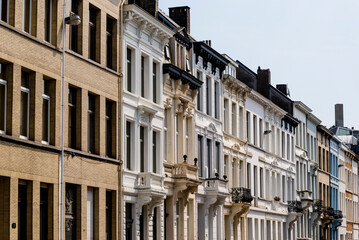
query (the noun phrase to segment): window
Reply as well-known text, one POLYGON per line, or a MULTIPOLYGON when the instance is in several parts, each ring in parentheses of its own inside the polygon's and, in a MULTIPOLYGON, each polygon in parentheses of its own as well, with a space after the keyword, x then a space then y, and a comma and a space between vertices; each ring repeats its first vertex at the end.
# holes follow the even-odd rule
POLYGON ((115 231, 116 227, 113 227, 115 220, 116 213, 115 209, 116 205, 115 198, 116 200, 116 192, 114 191, 107 190, 106 193, 106 240, 111 240, 116 233, 115 231))
POLYGON ((157 240, 158 238, 158 218, 159 220, 158 213, 158 207, 156 207, 152 210, 154 211, 153 214, 153 240, 157 240))
POLYGON ((171 56, 170 54, 170 50, 168 45, 165 45, 164 50, 166 60, 169 60, 171 56))
POLYGON ((133 69, 132 62, 132 50, 129 48, 127 48, 127 81, 126 90, 130 92, 134 91, 132 89, 132 73, 133 69))
POLYGON ((185 153, 188 157, 189 155, 189 142, 190 126, 190 119, 188 118, 186 118, 186 131, 185 142, 186 140, 185 145, 185 150, 186 148, 185 153))
POLYGON ((253 143, 254 145, 258 145, 257 140, 257 132, 258 134, 257 129, 257 118, 254 114, 253 116, 253 143))
POLYGON ((29 121, 30 101, 30 75, 28 72, 22 71, 21 86, 21 97, 20 118, 20 134, 22 138, 28 139, 29 137, 29 121))
POLYGON ((215 148, 216 148, 215 150, 216 164, 215 168, 217 173, 220 174, 221 170, 220 172, 220 164, 221 160, 220 162, 221 155, 220 146, 220 142, 215 142, 215 148))
POLYGON ((145 57, 143 56, 141 56, 141 97, 145 97, 145 57))
POLYGON ((48 144, 49 144, 50 138, 50 82, 47 80, 43 80, 43 90, 42 97, 43 101, 42 112, 42 142, 48 144))
MULTIPOLYGON (((263 169, 261 166, 259 171, 260 177, 259 181, 260 187, 259 185, 260 189, 259 195, 262 199, 264 196, 264 191, 263 187, 264 189, 264 184, 263 179, 264 181, 263 176, 263 169)), ((284 199, 283 200, 284 202, 284 199)))
POLYGON ((251 164, 249 163, 247 163, 247 188, 251 189, 251 164))
POLYGON ((175 116, 176 126, 176 131, 175 129, 176 133, 175 131, 176 135, 176 153, 177 163, 181 162, 180 161, 180 157, 179 144, 180 144, 179 141, 179 116, 177 115, 175 116))
POLYGON ((212 149, 211 147, 212 143, 210 139, 207 139, 207 163, 208 173, 207 177, 209 178, 213 177, 212 174, 213 173, 212 168, 212 157, 211 155, 212 149))
POLYGON ((152 142, 152 156, 153 164, 152 169, 153 167, 153 173, 157 173, 157 160, 158 162, 157 154, 158 156, 157 151, 157 134, 158 136, 157 132, 154 131, 153 134, 152 139, 153 137, 152 142))
POLYGON ((113 122, 113 117, 115 116, 115 112, 114 107, 115 109, 115 103, 109 100, 106 100, 106 113, 105 117, 106 121, 106 154, 108 157, 112 157, 116 154, 113 153, 114 148, 114 144, 116 140, 115 132, 116 124, 114 120, 113 122))
MULTIPOLYGON (((70 33, 69 40, 70 38, 70 43, 69 45, 71 50, 78 53, 81 53, 81 49, 82 42, 80 36, 82 36, 83 35, 78 33, 80 33, 80 26, 76 25, 70 25, 70 33)), ((71 5, 70 14, 79 15, 80 11, 80 1, 82 0, 71 0, 71 5)))
POLYGON ((285 140, 286 142, 285 134, 286 133, 282 132, 282 158, 285 158, 285 140))
POLYGON ((203 177, 203 147, 202 142, 203 144, 203 137, 199 135, 198 136, 198 161, 199 173, 199 177, 203 177))
POLYGON ((263 128, 263 123, 262 119, 259 118, 259 140, 260 148, 263 148, 263 133, 264 135, 263 128))
POLYGON ((158 95, 157 97, 158 93, 158 89, 157 91, 158 86, 157 81, 157 63, 153 62, 153 68, 152 79, 153 83, 152 88, 153 92, 152 96, 153 94, 153 102, 157 103, 158 95))
POLYGON ((32 211, 28 210, 32 208, 32 201, 31 197, 32 193, 32 183, 27 181, 19 180, 18 191, 18 222, 17 226, 18 230, 18 239, 28 239, 27 237, 29 230, 31 233, 32 219, 32 211))
POLYGON ((139 222, 140 234, 139 233, 140 237, 140 240, 145 240, 145 224, 146 226, 145 217, 145 206, 142 206, 141 214, 139 218, 139 222))
POLYGON ((94 188, 90 187, 88 187, 87 192, 87 239, 89 240, 93 240, 94 238, 94 200, 94 188))
POLYGON ((48 42, 51 42, 51 38, 52 20, 52 0, 45 0, 45 6, 44 23, 44 40, 48 42))
POLYGON ((81 199, 79 198, 78 197, 80 193, 78 190, 79 186, 71 184, 66 183, 66 187, 65 200, 68 204, 68 205, 65 209, 65 221, 69 221, 73 223, 72 225, 70 224, 67 228, 65 234, 65 239, 68 240, 77 240, 79 237, 79 231, 80 227, 79 224, 75 224, 81 219, 76 217, 80 216, 80 212, 81 213, 77 207, 81 205, 79 203, 81 199))
POLYGON ((206 79, 206 105, 207 115, 211 115, 211 92, 210 89, 211 91, 210 83, 211 85, 211 80, 208 76, 206 79))
POLYGON ((89 58, 93 60, 98 62, 100 61, 99 56, 99 42, 98 40, 100 35, 100 31, 99 27, 100 23, 100 17, 99 10, 90 4, 89 11, 89 58))
POLYGON ((53 187, 52 185, 48 184, 41 183, 40 186, 40 236, 40 240, 43 240, 48 239, 48 233, 52 231, 53 231, 53 227, 51 219, 53 208, 53 201, 52 197, 53 187))
POLYGON ((9 22, 9 2, 11 1, 7 0, 0 0, 0 20, 7 23, 9 22))
POLYGON ((168 160, 168 113, 169 109, 165 109, 164 112, 164 130, 163 128, 164 132, 164 160, 168 160))
MULTIPOLYGON (((228 155, 225 155, 224 158, 224 176, 228 176, 228 155)), ((232 178, 234 177, 233 175, 232 178)))
POLYGON ((241 107, 239 107, 239 112, 238 117, 239 117, 238 121, 239 125, 238 127, 239 131, 239 137, 242 138, 243 138, 243 108, 241 107))
POLYGON ((77 144, 77 89, 73 87, 69 86, 68 99, 68 108, 69 106, 68 113, 68 144, 70 148, 76 149, 78 145, 77 144))
POLYGON ((236 123, 237 125, 236 116, 236 104, 234 103, 232 103, 232 135, 237 136, 236 131, 236 123))
POLYGON ((218 119, 219 119, 219 83, 217 82, 215 82, 215 87, 214 91, 215 91, 214 95, 215 109, 214 108, 215 112, 215 118, 218 119))
POLYGON ((95 153, 95 137, 96 139, 95 132, 96 127, 95 124, 95 96, 91 94, 89 94, 88 97, 88 151, 91 153, 95 153))
POLYGON ((116 70, 116 49, 117 51, 116 44, 117 44, 116 39, 116 29, 117 25, 116 24, 116 20, 107 15, 106 28, 106 55, 107 59, 106 63, 108 68, 112 68, 110 69, 116 70))
POLYGON ((132 126, 131 122, 127 121, 126 122, 126 167, 128 170, 132 170, 131 161, 131 155, 132 133, 132 126))
POLYGON ((132 240, 133 230, 133 204, 130 203, 126 203, 125 206, 126 210, 125 214, 126 222, 126 230, 125 228, 126 234, 126 240, 132 240))
POLYGON ((6 131, 6 114, 7 96, 7 65, 3 63, 0 63, 0 133, 5 133, 6 131))
POLYGON ((32 16, 33 0, 23 0, 23 31, 27 32, 27 33, 31 34, 32 16))
POLYGON ((248 142, 250 139, 250 112, 247 111, 246 114, 246 135, 248 142))
POLYGON ((224 125, 224 131, 228 132, 228 115, 227 117, 228 111, 228 100, 226 99, 224 99, 224 109, 223 107, 224 119, 223 123, 224 125))
MULTIPOLYGON (((200 88, 198 89, 197 102, 197 109, 200 111, 202 111, 202 88, 200 88)), ((201 81, 202 81, 202 76, 201 72, 198 71, 197 74, 197 79, 201 81)))
POLYGON ((142 125, 140 128, 140 140, 139 138, 140 142, 140 171, 143 172, 145 171, 145 129, 142 125))

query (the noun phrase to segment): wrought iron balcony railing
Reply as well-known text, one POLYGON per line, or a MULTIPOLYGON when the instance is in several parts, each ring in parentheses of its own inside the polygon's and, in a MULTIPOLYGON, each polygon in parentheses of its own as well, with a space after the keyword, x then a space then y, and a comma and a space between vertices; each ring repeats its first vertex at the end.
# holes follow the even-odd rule
POLYGON ((302 205, 300 201, 288 201, 288 212, 293 212, 300 213, 304 210, 303 209, 302 205))
POLYGON ((241 202, 248 203, 252 203, 250 202, 254 199, 253 198, 251 195, 251 190, 243 187, 231 188, 232 202, 237 203, 241 202))
POLYGON ((342 219, 343 217, 342 211, 340 210, 334 210, 334 218, 337 219, 342 219))
POLYGON ((330 217, 334 217, 334 209, 331 207, 325 207, 324 212, 324 214, 330 217))

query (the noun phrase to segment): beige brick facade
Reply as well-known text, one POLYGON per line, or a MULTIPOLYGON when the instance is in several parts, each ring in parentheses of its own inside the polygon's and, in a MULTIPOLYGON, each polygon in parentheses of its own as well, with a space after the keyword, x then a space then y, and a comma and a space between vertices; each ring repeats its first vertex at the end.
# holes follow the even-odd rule
MULTIPOLYGON (((0 63, 6 71, 6 95, 6 129, 0 136, 0 239, 18 239, 20 233, 30 239, 40 239, 40 234, 47 234, 46 239, 59 239, 59 172, 61 109, 61 76, 62 26, 62 1, 52 0, 51 39, 49 43, 44 40, 45 0, 32 0, 31 13, 31 27, 30 34, 23 30, 24 20, 23 15, 24 5, 22 0, 10 0, 8 22, 0 22, 0 63), (24 116, 21 110, 22 88, 22 78, 25 72, 29 73, 28 135, 20 137, 24 116), (43 80, 49 83, 50 106, 49 115, 49 142, 44 144, 43 137, 44 112, 43 103, 43 80), (41 222, 46 211, 47 231, 42 231, 41 222), (17 216, 26 216, 26 220, 19 220, 17 216)), ((111 239, 119 239, 120 226, 120 205, 121 166, 118 143, 119 90, 121 78, 119 71, 119 30, 120 2, 94 0, 96 1, 80 0, 79 12, 82 22, 78 27, 78 53, 69 50, 69 42, 71 41, 70 26, 66 24, 66 32, 64 130, 65 153, 64 162, 64 236, 67 236, 66 218, 68 205, 66 191, 68 184, 76 185, 76 224, 74 228, 76 235, 73 239, 88 239, 88 189, 93 189, 93 223, 93 239, 104 239, 111 234, 111 239), (76 111, 76 136, 78 149, 70 149, 68 131, 69 125, 68 86, 76 87, 78 93, 76 111), (89 6, 95 7, 98 13, 96 19, 96 62, 89 59, 89 6), (94 124, 94 152, 89 153, 89 125, 88 99, 89 93, 95 97, 94 124), (107 22, 109 18, 113 20, 112 33, 112 64, 107 64, 107 22), (107 124, 109 120, 106 109, 108 102, 111 107, 111 125, 107 124), (109 154, 106 145, 111 138, 109 154), (107 132, 107 125, 111 127, 111 131, 107 132), (107 215, 112 222, 107 223, 107 215), (112 226, 106 229, 107 224, 112 226)), ((66 15, 70 14, 70 0, 66 4, 66 15)))

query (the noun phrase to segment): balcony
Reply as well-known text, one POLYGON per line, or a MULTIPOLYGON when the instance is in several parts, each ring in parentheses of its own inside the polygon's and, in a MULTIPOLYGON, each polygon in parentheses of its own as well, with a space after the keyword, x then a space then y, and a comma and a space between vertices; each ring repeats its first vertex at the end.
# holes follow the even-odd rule
POLYGON ((198 191, 198 186, 203 182, 199 180, 198 173, 198 166, 196 165, 192 165, 187 162, 185 157, 183 162, 178 164, 175 164, 173 167, 172 177, 174 180, 175 188, 174 190, 176 197, 179 197, 178 194, 182 195, 186 202, 188 201, 188 197, 190 193, 194 193, 198 191))
POLYGON ((243 187, 238 187, 240 188, 232 188, 231 191, 232 198, 232 202, 237 203, 241 202, 244 203, 252 203, 250 202, 254 199, 253 198, 251 195, 251 190, 243 187))
POLYGON ((335 213, 333 208, 331 207, 325 207, 323 212, 325 216, 328 216, 330 218, 334 218, 335 213))
POLYGON ((142 190, 151 189, 159 191, 164 191, 164 187, 163 184, 164 179, 163 177, 150 172, 146 172, 144 173, 138 173, 137 175, 137 179, 136 186, 138 190, 142 190))
POLYGON ((302 213, 303 211, 303 209, 301 201, 288 201, 288 212, 302 213))
POLYGON ((301 201, 288 201, 288 220, 287 220, 289 224, 289 228, 292 229, 294 225, 294 224, 302 214, 303 213, 303 209, 301 201))
POLYGON ((297 191, 298 194, 300 198, 302 203, 303 209, 304 210, 308 209, 311 205, 313 201, 312 194, 312 192, 308 190, 303 190, 301 191, 297 191))
POLYGON ((206 179, 203 183, 204 188, 206 192, 214 192, 219 193, 228 194, 228 181, 226 180, 221 179, 217 178, 209 178, 211 179, 206 179))

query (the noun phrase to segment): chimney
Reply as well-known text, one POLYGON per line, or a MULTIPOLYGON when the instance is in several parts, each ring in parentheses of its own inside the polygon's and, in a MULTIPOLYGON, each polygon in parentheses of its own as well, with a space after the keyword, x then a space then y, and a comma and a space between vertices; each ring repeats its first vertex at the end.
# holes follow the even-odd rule
POLYGON ((136 4, 143 9, 152 15, 156 17, 156 16, 158 9, 158 0, 129 0, 129 4, 133 3, 136 4))
POLYGON ((277 84, 276 87, 279 91, 283 93, 284 95, 289 96, 289 90, 287 84, 277 84))
POLYGON ((190 34, 190 8, 187 6, 183 6, 181 7, 177 7, 169 8, 169 17, 176 22, 179 26, 187 28, 186 29, 188 34, 189 32, 190 34))
POLYGON ((335 126, 340 127, 344 127, 344 121, 343 108, 343 104, 335 104, 335 126))
POLYGON ((271 76, 270 69, 261 69, 259 65, 257 72, 257 91, 263 95, 268 98, 269 96, 269 86, 271 83, 271 76))

